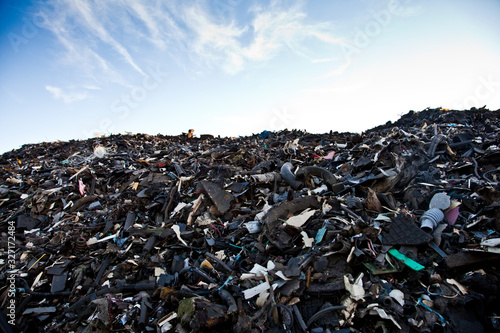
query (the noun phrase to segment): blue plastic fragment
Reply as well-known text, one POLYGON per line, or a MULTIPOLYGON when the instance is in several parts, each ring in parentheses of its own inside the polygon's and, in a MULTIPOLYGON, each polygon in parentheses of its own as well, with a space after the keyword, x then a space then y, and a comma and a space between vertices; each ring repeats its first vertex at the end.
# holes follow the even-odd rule
POLYGON ((416 303, 417 307, 419 305, 426 309, 427 310, 436 314, 440 319, 442 325, 445 326, 446 322, 446 321, 442 315, 434 310, 423 303, 421 298, 418 298, 417 305, 416 303))
POLYGON ((258 134, 258 137, 262 139, 266 139, 268 137, 269 131, 265 130, 262 133, 258 134))

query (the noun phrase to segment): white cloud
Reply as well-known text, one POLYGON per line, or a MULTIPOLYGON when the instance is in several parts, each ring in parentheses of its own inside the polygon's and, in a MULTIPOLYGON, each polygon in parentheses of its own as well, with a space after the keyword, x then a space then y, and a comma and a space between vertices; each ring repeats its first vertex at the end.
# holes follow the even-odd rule
POLYGON ((250 12, 253 17, 247 25, 239 26, 236 21, 221 20, 220 17, 215 17, 207 10, 198 5, 185 9, 183 19, 187 27, 193 31, 195 37, 190 46, 199 58, 210 65, 220 63, 224 71, 233 74, 239 72, 247 65, 253 62, 260 62, 270 60, 280 52, 287 49, 300 56, 307 58, 313 58, 313 51, 307 48, 308 41, 317 40, 328 46, 336 45, 342 42, 342 38, 337 38, 331 35, 332 27, 327 23, 317 23, 311 24, 307 23, 307 16, 302 10, 300 3, 287 3, 283 6, 278 2, 274 1, 267 7, 254 7, 250 12))
POLYGON ((244 61, 240 46, 237 39, 246 31, 246 27, 240 28, 236 27, 235 21, 228 24, 220 24, 215 21, 206 10, 204 10, 199 6, 194 6, 185 9, 182 18, 191 31, 193 35, 192 39, 189 43, 189 48, 193 50, 197 57, 192 60, 198 59, 205 64, 211 65, 219 63, 226 72, 234 73, 240 70, 244 63, 244 61))
POLYGON ((333 62, 339 60, 336 58, 323 58, 319 59, 313 59, 312 62, 315 63, 320 63, 333 62))
POLYGON ((83 100, 88 98, 88 96, 87 92, 75 92, 65 93, 61 88, 48 85, 47 86, 46 84, 45 89, 51 93, 54 99, 63 101, 66 103, 70 103, 83 100))
MULTIPOLYGON (((75 68, 81 73, 100 83, 111 82, 130 87, 126 79, 127 71, 121 64, 127 65, 137 73, 141 75, 146 75, 141 66, 133 56, 131 52, 137 49, 137 40, 145 40, 142 30, 135 26, 131 17, 139 15, 145 20, 149 20, 149 17, 139 5, 133 5, 129 2, 111 1, 104 2, 89 0, 77 0, 73 1, 51 0, 47 6, 50 10, 42 8, 40 12, 49 17, 43 21, 43 26, 54 34, 56 38, 64 49, 61 59, 65 65, 75 68)), ((153 22, 147 26, 154 30, 155 23, 153 22)))
POLYGON ((110 61, 106 60, 104 55, 101 55, 91 35, 85 31, 85 27, 80 25, 74 8, 67 2, 59 2, 56 0, 50 5, 54 9, 49 12, 50 16, 44 23, 44 27, 53 33, 65 51, 61 55, 60 59, 64 65, 76 68, 78 73, 88 77, 94 81, 105 82, 111 82, 126 85, 126 83, 122 76, 114 67, 110 61))
MULTIPOLYGON (((141 68, 137 65, 132 57, 125 47, 114 38, 110 34, 101 22, 96 14, 99 12, 91 9, 88 1, 82 0, 74 0, 71 4, 76 12, 76 17, 84 18, 80 22, 86 30, 91 32, 99 38, 103 42, 109 45, 119 53, 127 63, 140 73, 144 75, 144 73, 141 68)), ((106 21, 111 17, 105 17, 106 21)))
MULTIPOLYGON (((285 2, 273 1, 269 4, 251 8, 248 14, 251 20, 244 22, 238 21, 236 14, 238 3, 228 2, 226 7, 210 2, 178 2, 111 0, 107 1, 85 0, 64 1, 60 0, 51 0, 51 17, 45 21, 46 28, 53 32, 57 39, 66 51, 64 59, 66 64, 76 66, 83 72, 98 82, 106 81, 127 85, 126 77, 130 75, 127 70, 144 75, 143 67, 152 60, 159 61, 148 54, 172 56, 193 62, 196 66, 185 65, 195 72, 203 68, 220 68, 227 73, 234 74, 243 70, 249 65, 270 60, 279 53, 288 50, 311 61, 321 55, 315 53, 309 43, 320 43, 327 48, 339 44, 343 40, 332 34, 332 27, 329 22, 310 23, 302 7, 302 2, 285 2), (149 43, 152 49, 144 45, 145 41, 149 43), (121 63, 115 60, 122 59, 121 63)), ((322 58, 331 57, 332 52, 331 48, 322 58)))
POLYGON ((89 90, 100 90, 102 89, 98 86, 92 85, 84 85, 83 88, 89 90))
POLYGON ((346 60, 345 62, 338 67, 332 70, 325 75, 325 77, 339 76, 343 74, 348 69, 352 62, 352 60, 346 60))
POLYGON ((331 26, 327 23, 307 23, 307 16, 302 9, 301 3, 282 3, 275 1, 265 7, 255 7, 250 10, 251 19, 249 23, 240 24, 235 17, 237 3, 228 2, 224 8, 213 3, 185 2, 166 3, 161 1, 136 1, 114 0, 107 1, 83 0, 70 1, 51 0, 53 11, 50 18, 45 23, 47 28, 52 31, 66 51, 65 58, 66 64, 77 65, 90 76, 97 80, 104 80, 126 85, 123 70, 114 58, 118 57, 133 70, 144 75, 141 63, 144 53, 139 57, 142 42, 149 41, 156 50, 172 54, 177 51, 188 54, 187 58, 202 68, 220 67, 227 73, 237 73, 253 62, 260 62, 269 60, 285 49, 307 58, 317 58, 306 45, 309 40, 316 40, 328 45, 338 44, 341 40, 331 34, 331 26))

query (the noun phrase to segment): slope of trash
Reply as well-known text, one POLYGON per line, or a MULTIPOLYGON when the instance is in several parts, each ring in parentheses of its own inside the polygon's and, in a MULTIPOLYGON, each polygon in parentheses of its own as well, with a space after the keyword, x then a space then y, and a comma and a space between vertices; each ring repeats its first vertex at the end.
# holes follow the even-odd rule
POLYGON ((404 114, 400 120, 360 133, 339 133, 313 134, 301 131, 263 132, 252 136, 235 138, 181 136, 117 135, 80 141, 31 144, 3 154, 0 159, 0 228, 2 232, 0 292, 3 314, 0 324, 4 332, 297 332, 500 332, 500 233, 500 196, 498 180, 500 160, 500 110, 473 109, 465 111, 430 109, 404 114))

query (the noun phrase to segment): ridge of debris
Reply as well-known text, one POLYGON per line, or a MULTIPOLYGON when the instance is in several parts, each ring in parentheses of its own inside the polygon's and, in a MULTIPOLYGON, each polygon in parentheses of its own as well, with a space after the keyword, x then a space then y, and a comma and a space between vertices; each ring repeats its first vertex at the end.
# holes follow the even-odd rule
POLYGON ((266 131, 248 136, 228 138, 206 134, 195 137, 193 129, 177 136, 139 134, 111 135, 99 138, 24 145, 0 156, 0 229, 2 236, 0 275, 1 330, 8 332, 316 332, 500 332, 500 265, 500 110, 474 109, 460 111, 437 108, 403 114, 399 119, 359 133, 334 132, 314 134, 299 130, 266 131))

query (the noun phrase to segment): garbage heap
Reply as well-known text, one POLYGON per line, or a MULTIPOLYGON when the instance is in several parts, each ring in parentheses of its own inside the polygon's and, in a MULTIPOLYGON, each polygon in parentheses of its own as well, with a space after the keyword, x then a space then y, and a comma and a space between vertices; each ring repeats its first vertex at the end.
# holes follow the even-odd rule
POLYGON ((332 132, 320 135, 299 131, 264 132, 252 136, 232 138, 150 135, 118 135, 81 141, 29 144, 0 156, 0 227, 2 232, 1 295, 3 330, 30 332, 454 332, 499 332, 500 297, 500 196, 498 180, 500 159, 500 110, 473 109, 464 111, 428 109, 403 115, 397 122, 386 124, 360 134, 332 132), (4 323, 13 317, 8 302, 15 302, 15 327, 4 323))

